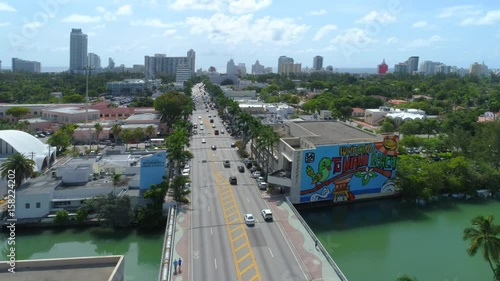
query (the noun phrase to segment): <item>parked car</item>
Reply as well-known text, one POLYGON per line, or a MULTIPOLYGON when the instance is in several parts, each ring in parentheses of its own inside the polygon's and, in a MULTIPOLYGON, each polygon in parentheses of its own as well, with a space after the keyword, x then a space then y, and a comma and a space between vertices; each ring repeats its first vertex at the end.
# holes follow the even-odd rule
POLYGON ((235 143, 233 143, 235 142, 231 143, 231 147, 234 147, 232 148, 236 147, 235 143))
POLYGON ((267 190, 268 184, 265 182, 259 182, 258 185, 260 190, 267 190))
POLYGON ((185 176, 189 176, 190 170, 191 169, 185 169, 182 171, 182 175, 185 176))
POLYGON ((237 178, 234 176, 230 176, 229 179, 229 183, 232 185, 237 185, 237 178))
POLYGON ((255 220, 252 214, 245 214, 244 216, 244 220, 247 225, 253 225, 255 224, 255 220))
POLYGON ((207 143, 206 142, 205 138, 204 140, 203 138, 201 142, 203 143, 201 144, 203 144, 207 143))
POLYGON ((255 179, 256 177, 256 179, 260 177, 261 175, 260 171, 254 171, 252 174, 255 179))
POLYGON ((260 176, 256 178, 257 182, 257 183, 264 182, 265 181, 263 177, 261 176, 260 176))
POLYGON ((229 168, 230 166, 230 161, 228 160, 224 160, 223 165, 225 168, 229 168))
POLYGON ((245 171, 244 166, 238 166, 237 168, 239 172, 243 173, 245 171))
POLYGON ((212 150, 216 150, 217 149, 215 145, 212 145, 211 148, 212 150))
POLYGON ((261 213, 263 217, 264 220, 271 221, 273 220, 273 215, 271 210, 269 209, 262 209, 261 213))

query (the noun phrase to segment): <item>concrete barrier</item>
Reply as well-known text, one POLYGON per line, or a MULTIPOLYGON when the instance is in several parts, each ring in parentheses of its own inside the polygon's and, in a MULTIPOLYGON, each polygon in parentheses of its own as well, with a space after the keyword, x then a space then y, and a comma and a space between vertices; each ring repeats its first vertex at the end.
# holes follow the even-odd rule
POLYGON ((160 269, 158 279, 158 281, 170 281, 172 277, 171 270, 173 250, 174 244, 173 244, 175 232, 176 220, 176 205, 172 205, 169 209, 167 223, 166 227, 161 260, 160 269))

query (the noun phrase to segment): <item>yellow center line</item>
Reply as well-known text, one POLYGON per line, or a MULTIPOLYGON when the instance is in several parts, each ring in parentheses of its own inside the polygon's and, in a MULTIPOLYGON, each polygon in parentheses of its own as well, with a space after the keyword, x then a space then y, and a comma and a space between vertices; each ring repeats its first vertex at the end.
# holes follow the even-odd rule
POLYGON ((243 221, 234 195, 232 187, 221 174, 217 171, 212 154, 209 154, 211 166, 215 174, 218 193, 226 224, 226 228, 230 241, 230 245, 237 275, 237 280, 241 281, 254 280, 262 280, 255 258, 253 251, 251 247, 246 229, 242 225, 243 221), (240 263, 244 259, 251 258, 251 262, 245 270, 241 271, 239 262, 240 263), (249 252, 243 256, 245 257, 239 260, 236 252, 246 246, 249 252), (254 275, 246 277, 250 279, 243 280, 243 276, 252 266, 254 269, 254 275), (244 239, 242 245, 236 249, 234 244, 240 238, 244 239), (242 229, 242 234, 234 231, 237 229, 242 229), (229 222, 231 216, 232 217, 235 216, 237 217, 229 222), (238 226, 231 225, 237 221, 238 226), (231 203, 232 203, 229 208, 225 207, 231 203), (223 195, 228 195, 224 197, 223 195), (235 240, 235 235, 237 235, 235 240))

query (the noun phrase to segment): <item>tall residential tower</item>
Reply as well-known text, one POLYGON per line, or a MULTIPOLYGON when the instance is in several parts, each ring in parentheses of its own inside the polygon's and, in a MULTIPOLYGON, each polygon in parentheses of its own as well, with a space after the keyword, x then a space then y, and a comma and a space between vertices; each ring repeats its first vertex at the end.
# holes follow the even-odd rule
POLYGON ((88 57, 87 50, 87 35, 82 33, 82 29, 72 29, 70 36, 70 65, 69 69, 70 73, 74 73, 81 74, 85 73, 84 69, 88 64, 87 55, 88 57))
POLYGON ((313 69, 317 71, 321 70, 323 67, 323 57, 318 55, 319 56, 315 56, 313 60, 313 69))

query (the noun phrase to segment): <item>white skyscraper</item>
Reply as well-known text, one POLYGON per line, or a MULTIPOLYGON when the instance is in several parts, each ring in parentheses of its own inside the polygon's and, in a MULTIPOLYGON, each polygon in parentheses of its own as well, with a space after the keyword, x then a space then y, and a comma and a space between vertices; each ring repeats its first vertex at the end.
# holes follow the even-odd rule
POLYGON ((101 60, 99 56, 94 53, 89 53, 88 56, 88 63, 90 67, 94 69, 101 68, 101 60))
POLYGON ((87 35, 82 33, 82 29, 72 29, 70 36, 70 64, 69 71, 72 73, 77 73, 81 74, 86 72, 83 70, 87 65, 87 35))
POLYGON ((236 67, 234 62, 233 59, 230 59, 227 64, 226 73, 228 76, 232 75, 236 75, 236 67))

